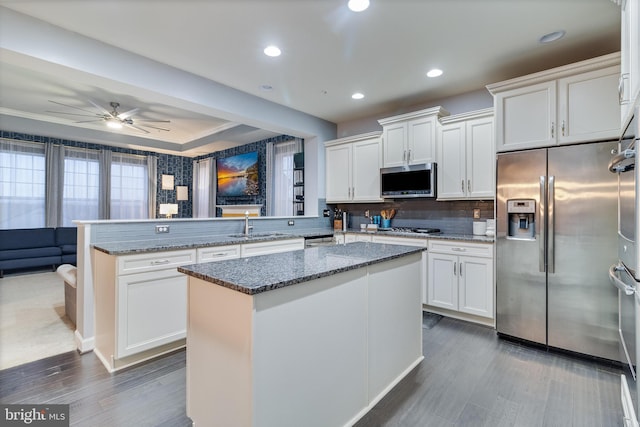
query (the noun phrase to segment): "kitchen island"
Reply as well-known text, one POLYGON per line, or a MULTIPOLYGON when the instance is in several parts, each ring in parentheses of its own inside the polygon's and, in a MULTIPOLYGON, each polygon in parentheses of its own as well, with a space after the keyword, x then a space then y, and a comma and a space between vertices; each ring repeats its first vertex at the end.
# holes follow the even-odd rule
POLYGON ((187 414, 197 426, 213 425, 256 426, 337 426, 352 425, 380 400, 388 391, 422 360, 422 315, 420 277, 422 248, 370 243, 356 243, 348 245, 322 246, 284 253, 178 267, 179 271, 188 275, 187 364, 187 414))

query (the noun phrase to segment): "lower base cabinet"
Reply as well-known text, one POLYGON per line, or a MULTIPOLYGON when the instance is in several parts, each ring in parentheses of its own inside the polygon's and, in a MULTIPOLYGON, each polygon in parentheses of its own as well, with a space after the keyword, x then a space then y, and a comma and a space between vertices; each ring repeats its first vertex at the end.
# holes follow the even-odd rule
POLYGON ((493 245, 450 241, 438 241, 433 240, 429 242, 427 271, 428 275, 427 305, 434 307, 442 308, 452 312, 463 313, 490 319, 494 319, 494 290, 493 245))

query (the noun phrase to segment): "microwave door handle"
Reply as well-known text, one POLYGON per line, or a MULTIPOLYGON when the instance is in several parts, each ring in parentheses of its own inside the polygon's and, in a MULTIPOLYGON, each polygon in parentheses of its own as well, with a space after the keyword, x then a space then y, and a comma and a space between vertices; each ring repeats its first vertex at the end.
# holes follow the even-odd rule
POLYGON ((624 295, 630 296, 634 294, 635 290, 633 287, 626 284, 619 278, 619 273, 624 271, 627 275, 626 269, 623 265, 619 264, 614 264, 609 269, 609 277, 610 281, 614 286, 620 290, 626 294, 624 295))

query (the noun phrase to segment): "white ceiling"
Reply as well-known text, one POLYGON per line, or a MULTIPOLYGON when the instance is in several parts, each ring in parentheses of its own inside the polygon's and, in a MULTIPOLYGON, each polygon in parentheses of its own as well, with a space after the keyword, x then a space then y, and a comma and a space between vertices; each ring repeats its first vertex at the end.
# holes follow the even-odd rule
MULTIPOLYGON (((41 122, 57 132, 80 127, 94 141, 196 155, 266 138, 284 131, 251 113, 220 114, 197 103, 173 102, 177 98, 145 89, 145 79, 152 69, 128 69, 116 54, 123 50, 228 87, 262 101, 278 104, 337 124, 387 113, 480 89, 487 84, 619 50, 620 8, 610 0, 371 0, 371 8, 358 14, 348 11, 345 0, 108 0, 94 1, 60 0, 0 1, 0 14, 33 17, 59 28, 36 22, 41 35, 55 47, 19 54, 5 45, 0 51, 0 128, 41 122), (77 118, 48 111, 80 112, 52 104, 49 100, 92 110, 89 99, 107 108, 112 100, 121 103, 120 112, 140 108, 134 119, 170 120, 169 132, 124 130, 116 136, 106 136, 104 123, 73 123, 77 118), (105 62, 114 54, 103 74, 89 72, 66 58, 68 40, 55 41, 63 33, 100 51, 105 62), (548 45, 538 44, 539 36, 561 29, 567 33, 563 39, 548 45), (268 58, 261 52, 267 44, 277 44, 284 53, 278 58, 268 58), (444 69, 443 77, 428 79, 424 73, 434 67, 444 69), (357 102, 349 97, 358 90, 366 96, 357 102), (261 90, 262 84, 274 87, 272 91, 261 90), (110 52, 102 43, 118 48, 110 52), (127 81, 118 74, 128 74, 127 81)), ((178 78, 171 90, 179 92, 181 83, 178 78)), ((35 31, 25 29, 24 39, 35 31)), ((0 38, 15 35, 0 32, 0 38)))

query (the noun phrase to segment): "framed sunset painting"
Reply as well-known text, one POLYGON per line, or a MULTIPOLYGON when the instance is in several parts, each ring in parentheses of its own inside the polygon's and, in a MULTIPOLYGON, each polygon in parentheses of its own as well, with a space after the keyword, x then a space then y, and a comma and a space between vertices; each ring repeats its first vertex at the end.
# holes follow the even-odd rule
POLYGON ((257 151, 247 153, 225 158, 216 158, 216 164, 217 186, 217 195, 224 197, 233 197, 252 196, 259 195, 258 153, 257 151))

